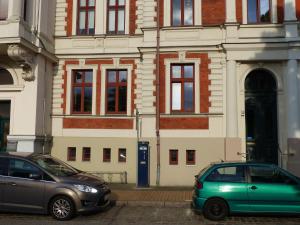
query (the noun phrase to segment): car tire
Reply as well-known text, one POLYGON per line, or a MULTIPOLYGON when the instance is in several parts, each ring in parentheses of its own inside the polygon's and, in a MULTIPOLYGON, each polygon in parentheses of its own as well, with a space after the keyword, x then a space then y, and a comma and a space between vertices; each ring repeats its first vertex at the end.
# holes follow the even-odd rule
POLYGON ((50 203, 49 206, 49 210, 50 214, 53 218, 57 220, 64 221, 72 219, 75 215, 75 207, 73 202, 69 197, 65 196, 58 196, 54 198, 53 198, 50 203))
POLYGON ((209 199, 205 204, 203 210, 203 214, 205 218, 216 221, 223 220, 229 213, 229 209, 227 204, 224 200, 216 198, 212 199, 209 199))

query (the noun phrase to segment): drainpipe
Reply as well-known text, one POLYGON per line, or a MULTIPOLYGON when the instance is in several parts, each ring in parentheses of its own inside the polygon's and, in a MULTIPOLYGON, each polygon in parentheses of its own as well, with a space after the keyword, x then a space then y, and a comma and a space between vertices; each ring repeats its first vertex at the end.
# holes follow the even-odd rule
POLYGON ((157 159, 157 167, 156 182, 156 186, 159 186, 160 184, 160 106, 160 98, 159 100, 160 92, 160 81, 159 83, 160 74, 159 69, 160 69, 159 65, 160 49, 160 0, 157 0, 157 13, 156 17, 157 27, 157 34, 156 53, 156 131, 157 159))

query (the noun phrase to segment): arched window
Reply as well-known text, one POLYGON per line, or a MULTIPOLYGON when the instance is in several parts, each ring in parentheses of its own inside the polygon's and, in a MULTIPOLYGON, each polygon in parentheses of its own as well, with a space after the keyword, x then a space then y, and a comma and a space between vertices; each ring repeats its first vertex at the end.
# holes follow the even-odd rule
POLYGON ((5 69, 0 67, 0 85, 13 85, 14 83, 13 79, 10 73, 5 69))

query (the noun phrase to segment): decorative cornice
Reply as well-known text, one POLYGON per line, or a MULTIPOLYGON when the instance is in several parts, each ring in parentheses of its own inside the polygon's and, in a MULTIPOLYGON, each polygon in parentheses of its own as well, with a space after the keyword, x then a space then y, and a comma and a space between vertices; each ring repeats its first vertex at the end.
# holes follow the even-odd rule
POLYGON ((34 55, 24 48, 16 44, 12 44, 14 45, 9 45, 8 48, 7 52, 9 57, 17 63, 19 67, 21 67, 23 71, 22 72, 22 78, 26 81, 32 81, 36 78, 35 77, 33 73, 34 59, 34 55))

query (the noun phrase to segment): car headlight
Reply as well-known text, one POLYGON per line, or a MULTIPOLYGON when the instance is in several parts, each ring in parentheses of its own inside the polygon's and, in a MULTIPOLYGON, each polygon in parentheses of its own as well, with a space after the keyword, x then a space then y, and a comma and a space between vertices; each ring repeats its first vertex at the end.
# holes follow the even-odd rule
POLYGON ((89 193, 97 193, 98 191, 98 190, 92 187, 85 185, 75 185, 73 186, 79 190, 79 191, 89 193))

